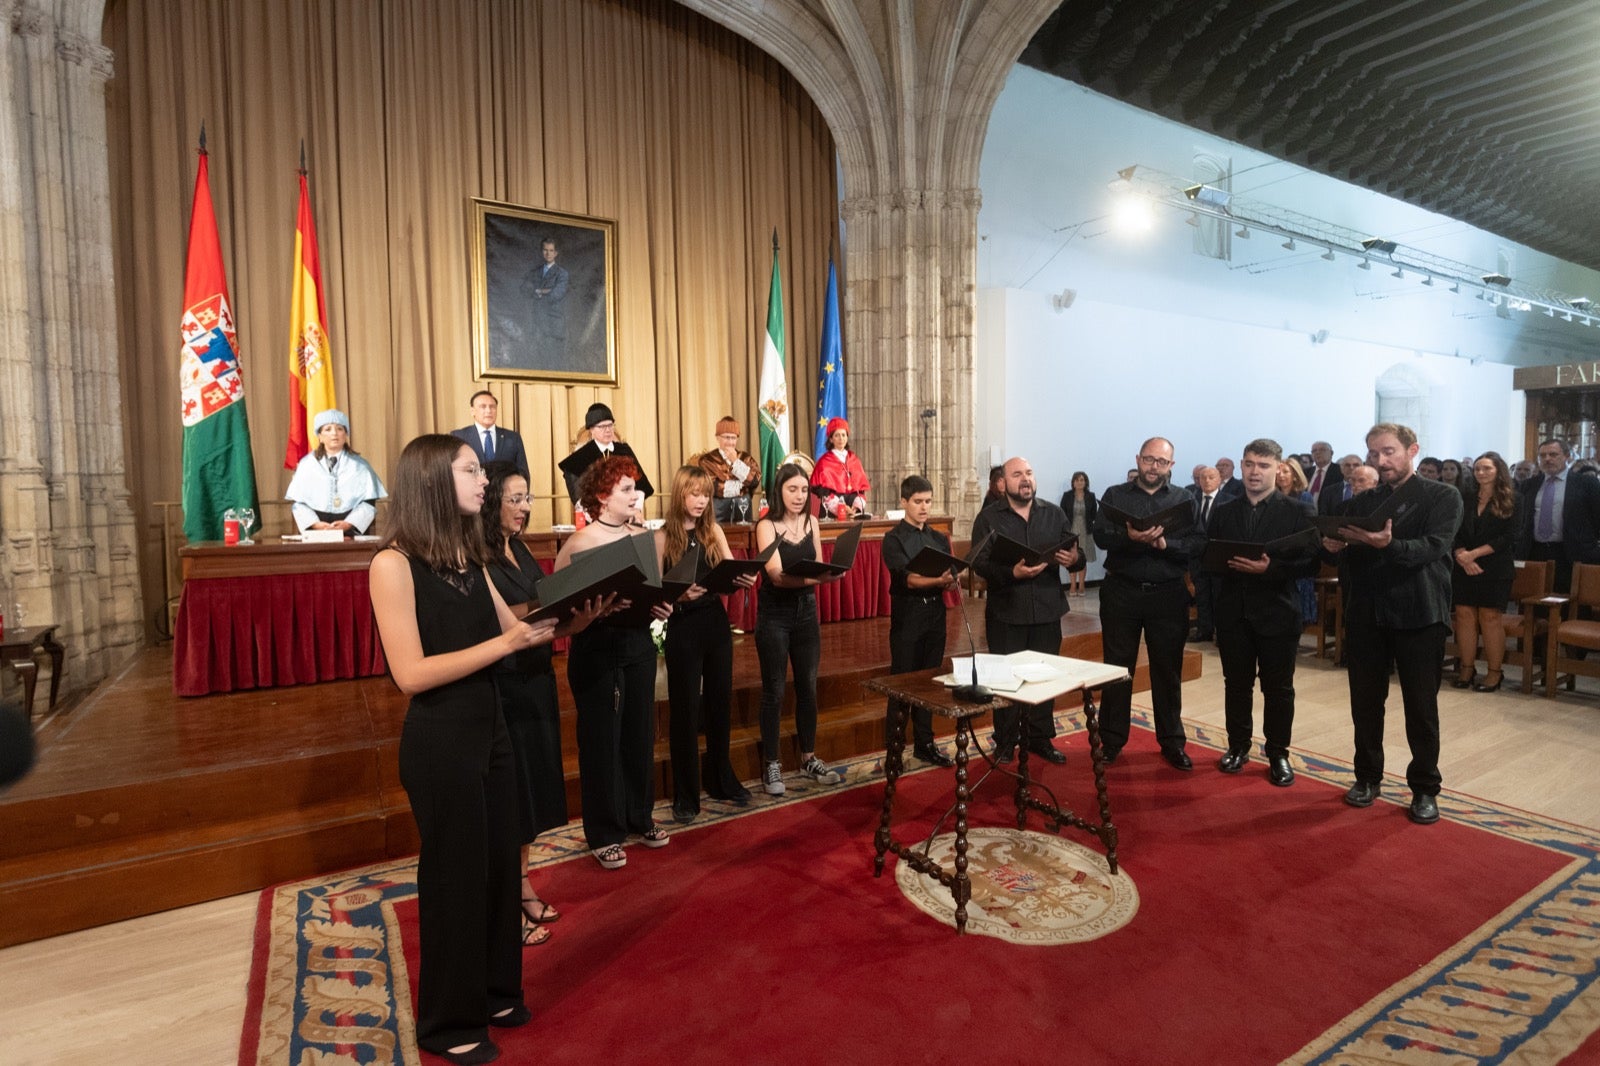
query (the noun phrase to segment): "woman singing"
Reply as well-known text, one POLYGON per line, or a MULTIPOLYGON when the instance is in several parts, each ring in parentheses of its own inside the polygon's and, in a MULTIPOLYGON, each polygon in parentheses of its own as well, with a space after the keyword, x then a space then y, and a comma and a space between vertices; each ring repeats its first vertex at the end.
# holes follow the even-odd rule
MULTIPOLYGON (((539 645, 499 664, 494 676, 518 774, 518 807, 522 868, 527 871, 532 844, 539 833, 568 822, 556 680, 550 647, 539 645)), ((513 615, 523 619, 537 604, 540 567, 521 539, 530 511, 527 481, 510 462, 492 462, 485 467, 488 479, 481 516, 485 540, 492 556, 488 574, 513 615)), ((559 911, 538 897, 526 877, 521 887, 524 947, 548 941, 550 933, 544 926, 559 919, 559 911)), ((555 630, 558 637, 583 630, 611 604, 609 600, 591 605, 555 630)))
MULTIPOLYGON (((671 837, 652 822, 656 653, 647 623, 609 622, 604 618, 572 639, 568 660, 568 676, 576 707, 583 828, 592 855, 606 870, 619 869, 627 864, 623 843, 633 833, 644 847, 666 847, 671 837)), ((591 464, 578 481, 579 505, 596 519, 571 536, 560 549, 554 568, 559 571, 570 564, 574 553, 600 547, 628 536, 651 536, 633 524, 639 516, 635 481, 638 471, 631 458, 613 455, 591 464)), ((660 619, 671 615, 671 605, 660 605, 652 612, 660 619)))
POLYGON ((1500 689, 1506 641, 1502 618, 1514 578, 1513 542, 1518 528, 1517 499, 1506 462, 1492 450, 1479 457, 1471 468, 1478 490, 1468 497, 1453 549, 1452 594, 1459 671, 1451 685, 1487 693, 1500 689), (1476 647, 1481 632, 1488 672, 1480 681, 1475 674, 1476 647))
MULTIPOLYGON (((676 604, 666 630, 665 651, 670 709, 669 730, 672 771, 674 820, 684 825, 698 817, 701 786, 701 763, 698 738, 703 729, 706 739, 707 793, 713 798, 744 806, 750 802, 750 793, 739 781, 729 758, 731 721, 733 650, 729 620, 720 596, 709 594, 697 584, 676 604)), ((710 507, 713 477, 699 466, 683 466, 675 473, 662 529, 655 533, 659 561, 664 572, 697 547, 701 553, 696 579, 732 553, 710 507)), ((753 575, 740 579, 745 588, 755 584, 753 575)))
POLYGON ((398 461, 386 540, 369 567, 371 598, 390 672, 401 690, 411 696, 399 746, 400 773, 421 838, 417 877, 421 957, 416 1032, 418 1046, 460 1064, 486 1063, 499 1054, 485 1026, 519 1027, 531 1018, 522 993, 516 770, 491 671, 501 659, 552 641, 555 623, 524 624, 513 616, 485 573, 489 557, 478 518, 486 482, 472 448, 448 435, 426 435, 409 442, 398 461))
POLYGON ((796 693, 795 717, 803 774, 822 784, 838 784, 843 777, 823 763, 814 753, 817 726, 816 678, 820 660, 820 628, 814 587, 826 579, 790 576, 783 571, 798 561, 822 557, 820 530, 807 512, 810 489, 805 472, 795 464, 785 464, 776 472, 778 506, 756 524, 757 549, 764 550, 776 540, 779 548, 766 565, 765 579, 759 591, 756 639, 762 682, 760 714, 765 789, 771 796, 784 794, 780 749, 780 718, 784 694, 786 665, 792 663, 796 693))

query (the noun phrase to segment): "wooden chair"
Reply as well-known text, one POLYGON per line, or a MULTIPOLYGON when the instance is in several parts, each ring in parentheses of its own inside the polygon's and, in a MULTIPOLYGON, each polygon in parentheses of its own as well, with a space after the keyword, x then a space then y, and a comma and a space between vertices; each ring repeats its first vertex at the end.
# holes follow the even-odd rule
POLYGON ((1570 657, 1562 651, 1567 646, 1593 652, 1600 651, 1600 619, 1595 618, 1600 611, 1600 564, 1575 564, 1573 570, 1570 593, 1567 601, 1551 610, 1551 619, 1546 636, 1545 696, 1553 696, 1558 682, 1564 679, 1568 690, 1574 690, 1576 675, 1600 677, 1600 655, 1592 655, 1586 658, 1570 657))
POLYGON ((1518 564, 1511 591, 1511 602, 1517 609, 1516 613, 1507 612, 1503 621, 1506 640, 1506 662, 1517 665, 1521 672, 1521 692, 1532 693, 1536 647, 1543 648, 1542 638, 1549 629, 1548 610, 1541 606, 1541 601, 1552 594, 1555 568, 1552 561, 1527 561, 1518 564))
POLYGON ((1343 618, 1337 567, 1324 563, 1314 585, 1318 612, 1317 621, 1307 625, 1303 631, 1314 633, 1317 639, 1317 658, 1326 658, 1327 648, 1331 638, 1333 644, 1335 661, 1342 660, 1343 618))

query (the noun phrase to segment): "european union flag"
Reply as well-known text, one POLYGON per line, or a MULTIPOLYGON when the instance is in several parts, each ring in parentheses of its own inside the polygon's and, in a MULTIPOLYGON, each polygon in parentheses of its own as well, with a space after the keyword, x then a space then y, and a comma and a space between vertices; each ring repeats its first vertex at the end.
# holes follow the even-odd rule
POLYGON ((820 456, 827 449, 826 426, 833 417, 848 419, 835 267, 830 257, 821 345, 820 373, 814 455, 820 456))

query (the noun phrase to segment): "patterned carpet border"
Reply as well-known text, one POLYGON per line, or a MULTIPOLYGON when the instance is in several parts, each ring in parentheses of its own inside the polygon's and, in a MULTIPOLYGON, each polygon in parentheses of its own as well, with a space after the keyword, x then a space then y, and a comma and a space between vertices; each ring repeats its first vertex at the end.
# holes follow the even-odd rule
MULTIPOLYGON (((1570 1055, 1600 1027, 1600 833, 1447 791, 1439 797, 1441 818, 1570 856, 1572 862, 1413 975, 1358 1008, 1287 1061, 1296 1065, 1414 1063, 1430 1066, 1552 1062, 1570 1055)), ((266 1066, 420 1066, 408 1002, 397 1002, 396 991, 409 988, 393 907, 416 893, 414 858, 268 888, 263 894, 265 962, 255 1057, 240 1059, 266 1066)), ((828 788, 791 774, 784 797, 757 796, 748 808, 705 799, 700 820, 673 833, 695 832, 736 818, 882 782, 884 754, 875 752, 837 764, 846 781, 828 788)), ((580 824, 574 823, 541 836, 533 865, 546 868, 586 855, 580 824)), ((1354 780, 1349 762, 1295 750, 1290 757, 1297 774, 1342 787, 1354 780)), ((1195 742, 1220 750, 1227 744, 1220 731, 1192 724, 1185 726, 1195 742)), ((1062 735, 1084 730, 1079 711, 1063 711, 1055 717, 1062 735)), ((1382 803, 1409 794, 1403 780, 1393 776, 1382 803)), ((1149 709, 1135 707, 1135 724, 1152 727, 1149 709)), ((665 821, 671 812, 664 802, 657 813, 665 821)))

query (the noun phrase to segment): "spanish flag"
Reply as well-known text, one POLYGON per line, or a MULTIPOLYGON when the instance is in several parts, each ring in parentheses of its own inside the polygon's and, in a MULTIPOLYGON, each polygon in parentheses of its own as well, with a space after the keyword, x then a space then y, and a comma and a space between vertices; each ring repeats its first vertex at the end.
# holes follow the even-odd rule
POLYGON ((323 297, 319 254, 308 190, 307 174, 303 159, 299 175, 299 190, 293 270, 289 356, 289 416, 285 468, 293 470, 315 444, 311 422, 318 413, 337 407, 326 312, 323 297))

